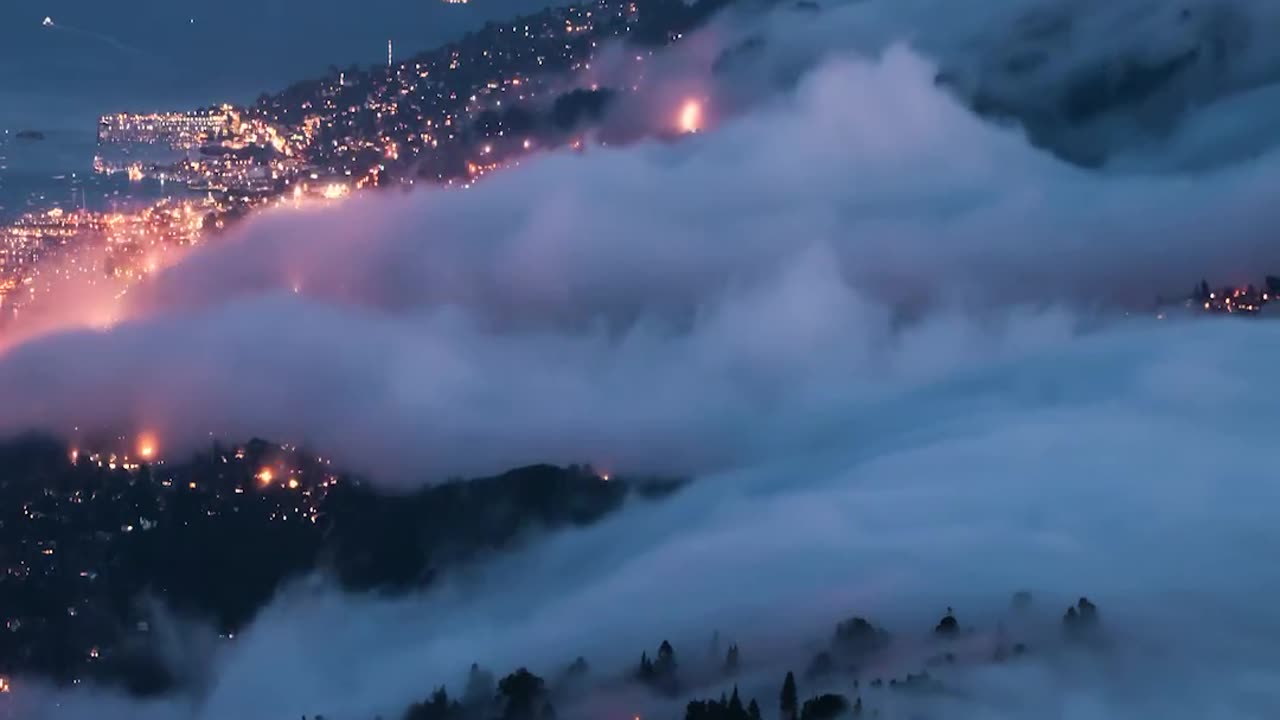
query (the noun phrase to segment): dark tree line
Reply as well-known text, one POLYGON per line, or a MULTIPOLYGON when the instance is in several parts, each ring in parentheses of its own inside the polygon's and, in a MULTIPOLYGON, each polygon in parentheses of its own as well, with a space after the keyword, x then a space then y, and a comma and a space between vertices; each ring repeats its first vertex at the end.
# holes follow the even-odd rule
MULTIPOLYGON (((854 616, 837 624, 828 649, 819 652, 831 664, 827 671, 811 679, 827 688, 843 684, 851 693, 826 692, 804 697, 795 673, 788 671, 782 679, 775 706, 778 720, 834 720, 839 717, 876 716, 876 693, 892 692, 926 697, 944 691, 946 687, 925 668, 898 678, 866 677, 857 663, 868 662, 891 647, 891 635, 863 617, 854 616)), ((462 700, 451 700, 444 688, 437 688, 427 699, 410 707, 402 720, 552 720, 557 715, 552 701, 572 703, 574 696, 586 689, 587 661, 580 656, 550 684, 522 667, 495 684, 492 674, 472 664, 462 700)), ((673 645, 664 639, 653 655, 643 651, 638 664, 628 677, 661 697, 676 697, 691 682, 680 679, 681 666, 673 645)), ((684 720, 763 720, 764 712, 756 698, 744 698, 735 682, 731 691, 716 698, 694 698, 685 703, 684 720)), ((1100 638, 1101 628, 1097 606, 1083 596, 1063 614, 1063 629, 1068 641, 1100 638)), ((933 642, 944 651, 925 662, 927 666, 955 664, 957 656, 950 651, 956 639, 972 630, 961 625, 955 611, 950 607, 932 628, 933 642)), ((708 664, 722 672, 718 680, 729 680, 739 671, 741 659, 738 643, 730 643, 721 658, 720 633, 712 634, 708 664)), ((989 660, 998 663, 1029 651, 1021 642, 1007 648, 1001 632, 989 660)), ((1029 592, 1015 593, 1010 609, 1022 613, 1032 604, 1029 592)))
POLYGON ((72 461, 66 444, 42 436, 0 443, 0 623, 0 675, 35 674, 65 683, 82 678, 117 683, 138 694, 164 693, 178 681, 150 651, 149 636, 139 630, 150 619, 143 599, 152 598, 188 617, 210 622, 226 636, 239 632, 288 580, 320 570, 330 573, 346 591, 397 593, 424 587, 450 569, 519 547, 537 533, 590 524, 619 509, 629 496, 659 498, 679 487, 679 482, 605 480, 588 467, 529 466, 488 478, 431 485, 407 494, 387 495, 357 477, 335 473, 311 454, 256 440, 237 448, 215 445, 184 462, 127 470, 93 461, 85 449, 72 461), (300 484, 262 483, 258 475, 265 466, 288 466, 300 484))
POLYGON ((494 688, 491 675, 474 665, 462 701, 450 699, 444 687, 437 688, 427 700, 412 705, 403 716, 403 720, 555 720, 556 715, 545 680, 522 667, 500 680, 494 688))

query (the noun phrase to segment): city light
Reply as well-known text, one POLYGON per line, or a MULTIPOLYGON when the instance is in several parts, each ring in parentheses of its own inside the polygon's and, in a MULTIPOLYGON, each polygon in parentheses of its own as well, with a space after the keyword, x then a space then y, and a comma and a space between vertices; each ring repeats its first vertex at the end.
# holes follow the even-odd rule
POLYGON ((688 99, 683 104, 679 112, 678 123, 681 132, 688 134, 697 132, 702 129, 702 107, 700 102, 695 99, 688 99))
POLYGON ((272 481, 274 477, 273 471, 269 468, 262 468, 256 475, 256 477, 263 486, 269 485, 272 481))
MULTIPOLYGON (((276 95, 250 106, 216 105, 177 111, 112 112, 98 117, 94 172, 123 175, 133 182, 156 178, 168 189, 202 192, 200 199, 164 198, 151 207, 99 211, 73 204, 46 217, 42 207, 0 228, 0 330, 8 330, 2 322, 54 306, 83 287, 105 287, 117 298, 133 285, 182 260, 178 252, 209 239, 203 231, 221 230, 258 207, 296 207, 306 200, 339 200, 366 188, 413 184, 433 177, 441 184, 466 189, 483 176, 518 164, 521 153, 560 144, 540 137, 515 136, 500 114, 555 88, 537 74, 552 54, 571 71, 590 70, 598 41, 629 31, 640 18, 636 4, 613 0, 598 6, 556 8, 537 24, 495 26, 476 35, 477 53, 467 55, 452 47, 398 62, 389 51, 387 73, 356 77, 341 71, 302 96, 276 95), (159 145, 185 152, 174 162, 143 162, 129 152, 112 158, 108 146, 159 145), (475 134, 477 120, 499 111, 498 125, 475 134), (493 53, 493 41, 520 43, 514 54, 493 53), (447 80, 449 72, 463 69, 474 78, 447 80), (440 162, 459 151, 470 163, 440 162), (72 274, 79 283, 70 292, 65 289, 72 274), (590 42, 565 43, 585 35, 590 42), (372 126, 360 118, 372 114, 372 126)), ((107 329, 128 318, 120 311, 104 307, 100 299, 61 325, 107 329)), ((704 108, 690 100, 673 121, 685 133, 705 130, 704 108)), ((567 142, 574 151, 587 147, 581 136, 567 142)), ((641 77, 624 84, 634 90, 641 77)))
POLYGON ((139 435, 137 443, 137 453, 140 458, 148 461, 155 458, 157 451, 157 440, 153 433, 145 432, 139 435))
POLYGON ((334 200, 344 198, 350 194, 350 188, 345 185, 334 183, 325 186, 321 192, 322 196, 326 199, 334 200))

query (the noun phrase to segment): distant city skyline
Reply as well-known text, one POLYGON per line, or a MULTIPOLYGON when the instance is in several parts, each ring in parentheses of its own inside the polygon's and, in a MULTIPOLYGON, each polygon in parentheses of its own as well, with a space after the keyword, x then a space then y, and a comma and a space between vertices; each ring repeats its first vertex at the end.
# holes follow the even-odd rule
POLYGON ((92 131, 92 117, 103 112, 196 104, 217 101, 242 101, 301 79, 320 75, 331 65, 384 63, 388 39, 393 41, 396 52, 407 55, 440 44, 491 20, 570 3, 541 0, 497 0, 456 5, 434 0, 410 4, 379 0, 360 3, 358 13, 337 0, 302 3, 291 0, 244 1, 198 6, 139 0, 108 4, 86 0, 54 0, 0 8, 0 126, 38 126, 43 128, 92 131))

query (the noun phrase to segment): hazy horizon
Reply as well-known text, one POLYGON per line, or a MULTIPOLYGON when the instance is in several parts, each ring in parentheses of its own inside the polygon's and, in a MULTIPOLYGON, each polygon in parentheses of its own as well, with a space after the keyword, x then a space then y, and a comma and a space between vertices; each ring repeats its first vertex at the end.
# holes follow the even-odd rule
POLYGON ((290 83, 322 75, 330 65, 373 64, 385 61, 386 40, 393 39, 397 55, 404 57, 440 45, 490 20, 503 19, 568 2, 537 0, 474 1, 467 4, 449 4, 436 0, 413 4, 374 0, 351 7, 339 0, 323 0, 301 6, 279 0, 256 2, 241 0, 193 8, 157 1, 131 2, 126 12, 121 5, 81 0, 57 0, 40 4, 0 6, 0 128, 85 131, 92 134, 94 118, 106 112, 181 109, 220 102, 249 102, 259 94, 282 89, 290 83), (55 20, 55 29, 41 26, 45 16, 55 20))

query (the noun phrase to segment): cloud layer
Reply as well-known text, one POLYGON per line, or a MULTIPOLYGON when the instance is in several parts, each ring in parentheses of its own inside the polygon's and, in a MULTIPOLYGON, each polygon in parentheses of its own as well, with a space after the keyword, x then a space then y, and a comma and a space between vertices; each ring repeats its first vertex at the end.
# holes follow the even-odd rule
MULTIPOLYGON (((1083 592, 1100 603, 1116 644, 1111 652, 1085 662, 1033 632, 1044 654, 1012 669, 955 671, 963 696, 930 709, 958 718, 1267 717, 1280 702, 1269 657, 1280 632, 1269 604, 1280 584, 1270 561, 1278 487, 1270 478, 1280 328, 1268 322, 1158 321, 1137 309, 1209 279, 1248 281, 1280 265, 1280 249, 1268 239, 1280 216, 1272 197, 1280 156, 1262 151, 1194 173, 1085 171, 1035 149, 1020 130, 984 122, 934 77, 955 56, 921 30, 916 50, 883 41, 883 54, 838 53, 805 71, 794 90, 753 102, 751 112, 681 143, 546 157, 459 191, 358 198, 335 209, 268 213, 186 260, 134 297, 133 320, 107 333, 73 333, 31 341, 0 356, 1 428, 155 430, 172 453, 214 434, 310 443, 395 485, 537 461, 590 461, 604 468, 694 473, 699 481, 667 502, 630 511, 474 571, 429 595, 393 601, 339 596, 320 583, 286 592, 215 663, 206 697, 142 705, 91 690, 35 698, 42 717, 275 718, 318 713, 340 720, 392 713, 478 660, 500 671, 525 663, 546 674, 582 653, 604 674, 618 673, 666 636, 680 648, 699 648, 714 627, 742 641, 752 693, 771 703, 783 670, 803 664, 808 643, 849 613, 867 614, 905 635, 908 654, 948 604, 967 622, 990 628, 1016 589, 1036 592, 1038 619, 1051 631, 1062 607, 1083 592)), ((605 686, 568 717, 625 718, 680 709, 605 686)), ((1193 126, 1247 136, 1242 106, 1215 102, 1194 116, 1193 126)), ((930 3, 912 2, 885 16, 865 33, 882 41, 930 3)), ((1013 2, 989 3, 992 17, 1008 19, 1013 2)))
MULTIPOLYGON (((1280 580, 1266 559, 1276 535, 1270 512, 1280 492, 1268 476, 1270 436, 1280 414, 1270 397, 1280 345, 1280 328, 1269 325, 1195 323, 1111 333, 846 406, 820 446, 706 478, 663 504, 636 507, 590 529, 551 537, 528 552, 477 570, 430 595, 393 601, 344 597, 320 588, 286 594, 225 652, 207 697, 199 705, 156 704, 153 717, 268 718, 323 712, 330 718, 367 718, 392 711, 444 681, 457 688, 471 660, 504 670, 523 663, 550 675, 581 652, 603 677, 624 673, 639 651, 669 637, 694 669, 712 627, 743 644, 750 690, 769 703, 785 668, 799 669, 835 620, 853 613, 869 615, 898 633, 903 656, 885 672, 915 671, 928 650, 927 631, 945 606, 955 606, 963 622, 990 631, 1015 588, 1033 590, 1037 605, 1029 630, 1016 630, 1035 647, 1036 659, 1010 668, 943 670, 944 681, 961 691, 946 717, 1029 718, 1060 711, 1063 717, 1118 718, 1165 711, 1171 717, 1265 717, 1279 699, 1268 659, 1280 630, 1269 607, 1280 580), (1076 657, 1057 648, 1053 633, 1061 608, 1083 592, 1101 604, 1114 649, 1097 657, 1076 657)), ((678 709, 628 691, 601 689, 611 716, 678 713, 678 709)), ((104 714, 112 706, 99 695, 63 695, 65 718, 90 701, 104 714)), ((148 717, 146 709, 121 702, 121 716, 148 717)), ((978 640, 974 656, 990 650, 978 640)))
POLYGON ((1069 337, 1079 321, 1061 312, 1039 319, 1044 307, 1090 308, 1128 301, 1146 308, 1158 293, 1181 294, 1201 277, 1255 280, 1260 268, 1280 265, 1280 251, 1265 239, 1278 218, 1268 190, 1280 163, 1274 155, 1201 176, 1104 176, 1075 169, 1031 149, 1019 133, 985 124, 933 83, 933 66, 899 46, 877 60, 833 59, 786 97, 689 143, 545 158, 462 191, 361 198, 331 210, 279 211, 249 222, 236 236, 193 255, 134 296, 133 321, 108 333, 74 333, 26 343, 0 359, 0 391, 8 401, 0 431, 110 429, 113 434, 152 430, 176 453, 215 436, 263 435, 326 447, 351 464, 407 483, 543 460, 691 472, 728 468, 756 450, 806 433, 815 418, 886 382, 913 382, 953 366, 1069 337))

